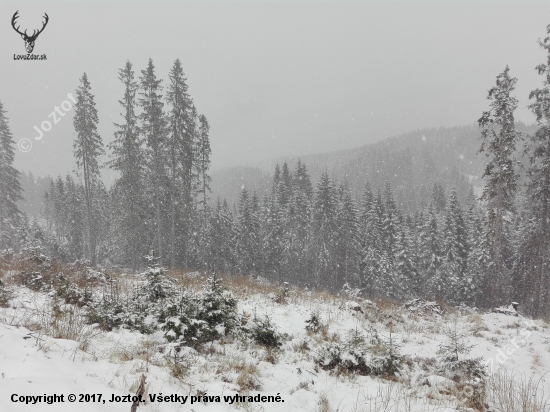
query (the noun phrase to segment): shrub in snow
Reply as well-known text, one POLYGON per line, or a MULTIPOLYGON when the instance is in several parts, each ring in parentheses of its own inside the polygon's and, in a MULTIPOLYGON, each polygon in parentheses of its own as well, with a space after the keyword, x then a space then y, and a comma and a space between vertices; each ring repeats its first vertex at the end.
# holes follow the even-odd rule
POLYGON ((477 379, 481 380, 486 378, 486 369, 482 362, 482 358, 477 358, 469 359, 461 357, 468 354, 475 345, 467 345, 464 341, 467 336, 458 330, 456 318, 452 325, 446 327, 444 332, 448 339, 448 343, 440 344, 438 352, 440 364, 440 373, 449 378, 458 381, 477 379))
POLYGON ((313 311, 315 312, 312 312, 309 318, 305 321, 306 325, 305 328, 307 332, 313 333, 317 333, 324 329, 326 330, 327 328, 326 324, 323 322, 318 311, 313 311))
POLYGON ((16 281, 32 290, 37 291, 41 290, 45 285, 49 285, 52 280, 50 271, 51 267, 51 259, 42 253, 42 248, 38 246, 25 249, 22 254, 22 260, 24 263, 23 270, 16 275, 16 281))
POLYGON ((38 291, 42 288, 43 284, 43 277, 40 272, 29 271, 25 271, 20 274, 20 280, 23 285, 34 291, 38 291))
POLYGON ((128 316, 126 305, 124 305, 117 293, 110 291, 106 291, 100 296, 94 296, 86 307, 86 314, 87 322, 91 324, 98 324, 103 330, 111 330, 114 328, 119 327, 126 323, 128 316))
POLYGON ((283 337, 277 330, 275 326, 272 322, 270 317, 267 314, 264 319, 254 319, 250 328, 247 330, 255 343, 270 348, 277 348, 282 346, 283 337))
POLYGON ((219 339, 235 328, 237 324, 236 301, 224 288, 220 280, 213 276, 208 279, 201 292, 197 294, 187 291, 180 292, 169 299, 161 306, 159 316, 160 327, 165 331, 166 338, 170 341, 180 341, 191 346, 195 346, 202 343, 219 339))
MULTIPOLYGON (((115 327, 122 327, 138 330, 143 333, 150 333, 157 329, 163 330, 168 341, 194 347, 203 343, 219 339, 235 328, 237 324, 236 301, 223 287, 220 280, 213 276, 209 278, 199 293, 185 290, 178 290, 172 280, 164 276, 166 270, 157 265, 155 258, 148 257, 152 264, 143 275, 146 279, 146 284, 134 288, 131 299, 122 301, 117 292, 116 283, 106 286, 102 295, 96 294, 87 304, 88 323, 98 323, 102 328, 110 330, 115 327)), ((72 295, 78 296, 75 290, 72 295)))
POLYGON ((39 245, 35 245, 27 247, 23 250, 23 254, 26 261, 41 265, 45 267, 50 265, 51 258, 43 253, 43 248, 39 245))
POLYGON ((354 372, 363 375, 368 375, 372 373, 370 362, 367 343, 364 337, 356 331, 355 331, 346 342, 332 342, 321 347, 316 353, 314 360, 323 370, 334 370, 338 373, 345 372, 354 372))
POLYGON ((63 280, 58 285, 55 289, 57 297, 64 299, 65 303, 70 304, 76 305, 81 307, 92 301, 91 293, 87 290, 82 290, 74 283, 70 283, 63 278, 63 280))
POLYGON ((233 298, 229 292, 225 290, 220 280, 213 276, 211 276, 203 287, 200 297, 199 315, 199 319, 206 321, 210 330, 211 335, 208 340, 216 339, 227 332, 233 329, 237 323, 237 316, 236 311, 237 301, 233 298))
POLYGON ((395 342, 390 333, 390 344, 379 337, 375 330, 371 331, 370 339, 368 339, 356 330, 348 338, 345 342, 333 342, 325 345, 318 350, 314 360, 320 367, 326 370, 335 370, 337 373, 346 372, 358 373, 362 375, 393 376, 401 368, 402 358, 398 352, 398 346, 395 342))
POLYGON ((88 284, 105 285, 107 282, 106 278, 104 273, 100 272, 89 267, 86 267, 86 283, 88 284))
POLYGON ((200 310, 199 311, 200 301, 194 293, 184 291, 166 300, 160 309, 158 318, 159 326, 165 333, 166 339, 170 342, 180 342, 193 347, 203 342, 207 327, 207 322, 203 320, 198 319, 200 310))
POLYGON ((373 372, 373 374, 387 376, 394 376, 401 368, 403 360, 399 353, 401 346, 393 332, 393 318, 390 316, 389 327, 389 335, 380 337, 375 329, 371 328, 370 332, 371 338, 371 347, 369 348, 372 355, 371 365, 373 372))
POLYGON ((487 372, 482 358, 466 358, 462 356, 469 354, 474 345, 467 345, 464 341, 467 336, 458 330, 456 318, 454 319, 453 324, 447 327, 444 332, 448 339, 448 343, 440 344, 438 352, 440 356, 439 361, 439 373, 448 378, 458 383, 460 387, 469 389, 461 391, 466 395, 465 402, 468 406, 476 408, 482 408, 484 404, 485 394, 485 381, 487 377, 487 372))
POLYGON ((170 296, 174 295, 175 291, 173 280, 164 276, 166 269, 159 266, 157 261, 158 259, 151 256, 146 257, 150 264, 146 272, 140 275, 146 279, 146 284, 134 291, 134 298, 142 301, 148 303, 156 302, 162 299, 166 299, 170 296))
POLYGON ((0 279, 0 307, 8 307, 9 305, 9 299, 10 301, 12 295, 10 290, 9 289, 5 287, 4 283, 0 279))

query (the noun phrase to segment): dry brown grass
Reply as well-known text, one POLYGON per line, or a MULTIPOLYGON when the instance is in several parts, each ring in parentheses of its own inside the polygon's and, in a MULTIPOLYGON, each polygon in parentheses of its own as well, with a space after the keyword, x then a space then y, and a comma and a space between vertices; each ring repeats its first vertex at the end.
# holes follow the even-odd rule
POLYGON ((242 392, 248 392, 254 390, 261 390, 261 383, 259 379, 259 373, 256 365, 249 363, 245 363, 240 372, 236 382, 242 392))
POLYGON ((331 405, 329 399, 328 395, 326 393, 321 393, 317 402, 317 412, 332 412, 333 410, 331 405))
POLYGON ((471 325, 470 330, 473 336, 477 337, 481 337, 482 336, 481 332, 485 331, 489 331, 489 329, 485 324, 482 318, 479 314, 471 314, 466 317, 467 323, 468 321, 471 325))
POLYGON ((487 387, 487 394, 488 400, 494 404, 498 411, 531 412, 548 412, 550 409, 550 397, 548 391, 547 377, 544 375, 538 378, 533 375, 529 377, 522 375, 513 375, 504 369, 490 378, 487 387))
MULTIPOLYGON (((58 286, 61 274, 68 283, 74 283, 81 289, 98 286, 97 280, 92 280, 88 279, 88 271, 86 266, 78 264, 68 264, 54 258, 47 260, 40 260, 38 257, 31 254, 24 254, 15 256, 6 256, 0 257, 0 279, 3 279, 6 284, 19 285, 28 283, 28 277, 34 274, 39 274, 41 277, 40 285, 49 285, 58 286)), ((114 280, 116 281, 124 278, 119 270, 101 270, 100 272, 104 274, 107 281, 114 280)))

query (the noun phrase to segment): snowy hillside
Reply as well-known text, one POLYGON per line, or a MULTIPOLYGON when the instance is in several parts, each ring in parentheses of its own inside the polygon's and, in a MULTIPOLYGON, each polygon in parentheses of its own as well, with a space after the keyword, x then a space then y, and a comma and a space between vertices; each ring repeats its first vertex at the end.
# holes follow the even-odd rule
MULTIPOLYGON (((222 284, 230 290, 222 295, 236 301, 234 324, 231 328, 218 324, 216 339, 198 344, 177 338, 178 319, 166 318, 164 324, 155 324, 149 314, 142 327, 147 334, 126 325, 107 330, 89 322, 90 303, 78 296, 76 283, 62 293, 60 288, 28 283, 30 288, 19 285, 16 271, 2 271, 6 286, 1 289, 4 305, 0 310, 0 400, 3 411, 39 411, 51 408, 30 397, 25 405, 25 396, 64 395, 64 402, 55 404, 55 411, 74 411, 76 406, 68 401, 68 394, 76 394, 77 409, 83 411, 130 411, 132 403, 110 403, 113 396, 136 395, 141 378, 145 376, 145 390, 138 411, 166 411, 179 410, 202 411, 354 411, 445 411, 470 410, 479 402, 488 403, 476 410, 501 411, 549 411, 550 365, 550 326, 543 321, 496 313, 478 313, 470 308, 453 309, 417 300, 405 305, 380 301, 374 302, 356 297, 351 289, 339 296, 286 287, 279 288, 262 279, 251 280, 243 277, 225 277, 222 284), (445 362, 449 345, 460 353, 458 359, 462 364, 445 362), (95 395, 96 402, 78 402, 80 394, 95 395), (172 396, 167 402, 158 402, 158 396, 172 396), (459 369, 470 360, 473 369, 459 369), (462 373, 467 370, 473 373, 467 377, 462 373), (474 378, 479 371, 483 379, 474 378)), ((208 277, 195 272, 174 274, 177 284, 190 300, 200 295, 206 303, 208 277)), ((126 306, 119 313, 132 306, 131 291, 151 283, 142 277, 118 275, 116 287, 126 306)), ((94 271, 88 278, 97 280, 97 286, 85 292, 105 296, 114 283, 112 277, 103 285, 104 275, 94 271)), ((207 315, 224 312, 213 299, 207 315)))

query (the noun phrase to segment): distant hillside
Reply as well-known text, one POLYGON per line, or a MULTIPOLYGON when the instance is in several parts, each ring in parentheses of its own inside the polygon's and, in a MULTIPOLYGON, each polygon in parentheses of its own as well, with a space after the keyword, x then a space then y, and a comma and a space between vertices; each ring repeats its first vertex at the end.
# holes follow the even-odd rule
MULTIPOLYGON (((434 183, 438 181, 448 188, 456 186, 460 197, 464 199, 468 192, 471 184, 481 186, 481 177, 485 163, 485 156, 477 154, 480 146, 480 131, 476 125, 447 128, 435 128, 415 131, 357 148, 313 155, 291 157, 278 159, 278 164, 287 161, 292 171, 299 158, 306 164, 314 186, 322 172, 326 171, 338 181, 347 181, 353 191, 359 196, 367 180, 375 190, 383 185, 385 181, 389 181, 395 191, 396 199, 403 207, 414 210, 424 202, 429 201, 434 183)), ((259 168, 234 168, 222 170, 212 175, 213 200, 217 197, 224 198, 231 204, 237 202, 240 191, 243 186, 262 194, 271 186, 271 171, 263 170, 259 168)), ((534 132, 535 127, 518 123, 518 130, 528 134, 534 132)))
POLYGON ((237 202, 240 193, 243 187, 245 187, 250 190, 255 190, 263 196, 264 191, 271 186, 271 173, 259 168, 251 167, 231 167, 212 173, 211 177, 212 201, 216 202, 217 198, 226 199, 230 205, 237 202))
MULTIPOLYGON (((434 182, 439 181, 448 189, 456 185, 460 197, 463 201, 469 190, 470 184, 480 187, 482 184, 480 179, 485 163, 485 156, 476 154, 480 146, 480 133, 477 125, 446 128, 435 128, 415 131, 357 148, 312 155, 290 157, 277 159, 269 164, 288 162, 292 171, 298 159, 305 161, 314 186, 322 173, 327 170, 333 178, 340 182, 346 180, 357 197, 362 193, 365 182, 369 181, 374 190, 381 187, 385 181, 389 181, 395 192, 396 199, 403 207, 413 211, 425 201, 429 201, 434 182)), ((237 203, 241 191, 243 187, 256 192, 261 196, 270 189, 272 180, 272 167, 266 168, 248 167, 235 167, 223 169, 212 173, 212 201, 225 198, 230 205, 237 203)), ((18 202, 19 208, 30 216, 38 216, 41 212, 42 199, 45 191, 51 186, 51 177, 35 177, 30 173, 22 173, 21 181, 26 201, 18 202)), ((518 130, 527 133, 534 133, 535 127, 518 123, 518 130)))

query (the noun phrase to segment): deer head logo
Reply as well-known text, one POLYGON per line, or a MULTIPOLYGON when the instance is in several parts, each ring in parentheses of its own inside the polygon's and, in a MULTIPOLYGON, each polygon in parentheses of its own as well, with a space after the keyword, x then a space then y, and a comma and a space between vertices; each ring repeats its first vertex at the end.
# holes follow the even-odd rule
POLYGON ((35 42, 40 33, 44 30, 49 20, 48 14, 44 13, 45 20, 41 29, 39 30, 34 30, 32 35, 27 35, 27 30, 24 32, 19 31, 19 26, 15 27, 16 21, 18 17, 18 11, 12 16, 12 26, 17 33, 21 35, 21 36, 25 42, 25 46, 27 53, 32 53, 34 48, 35 42))

